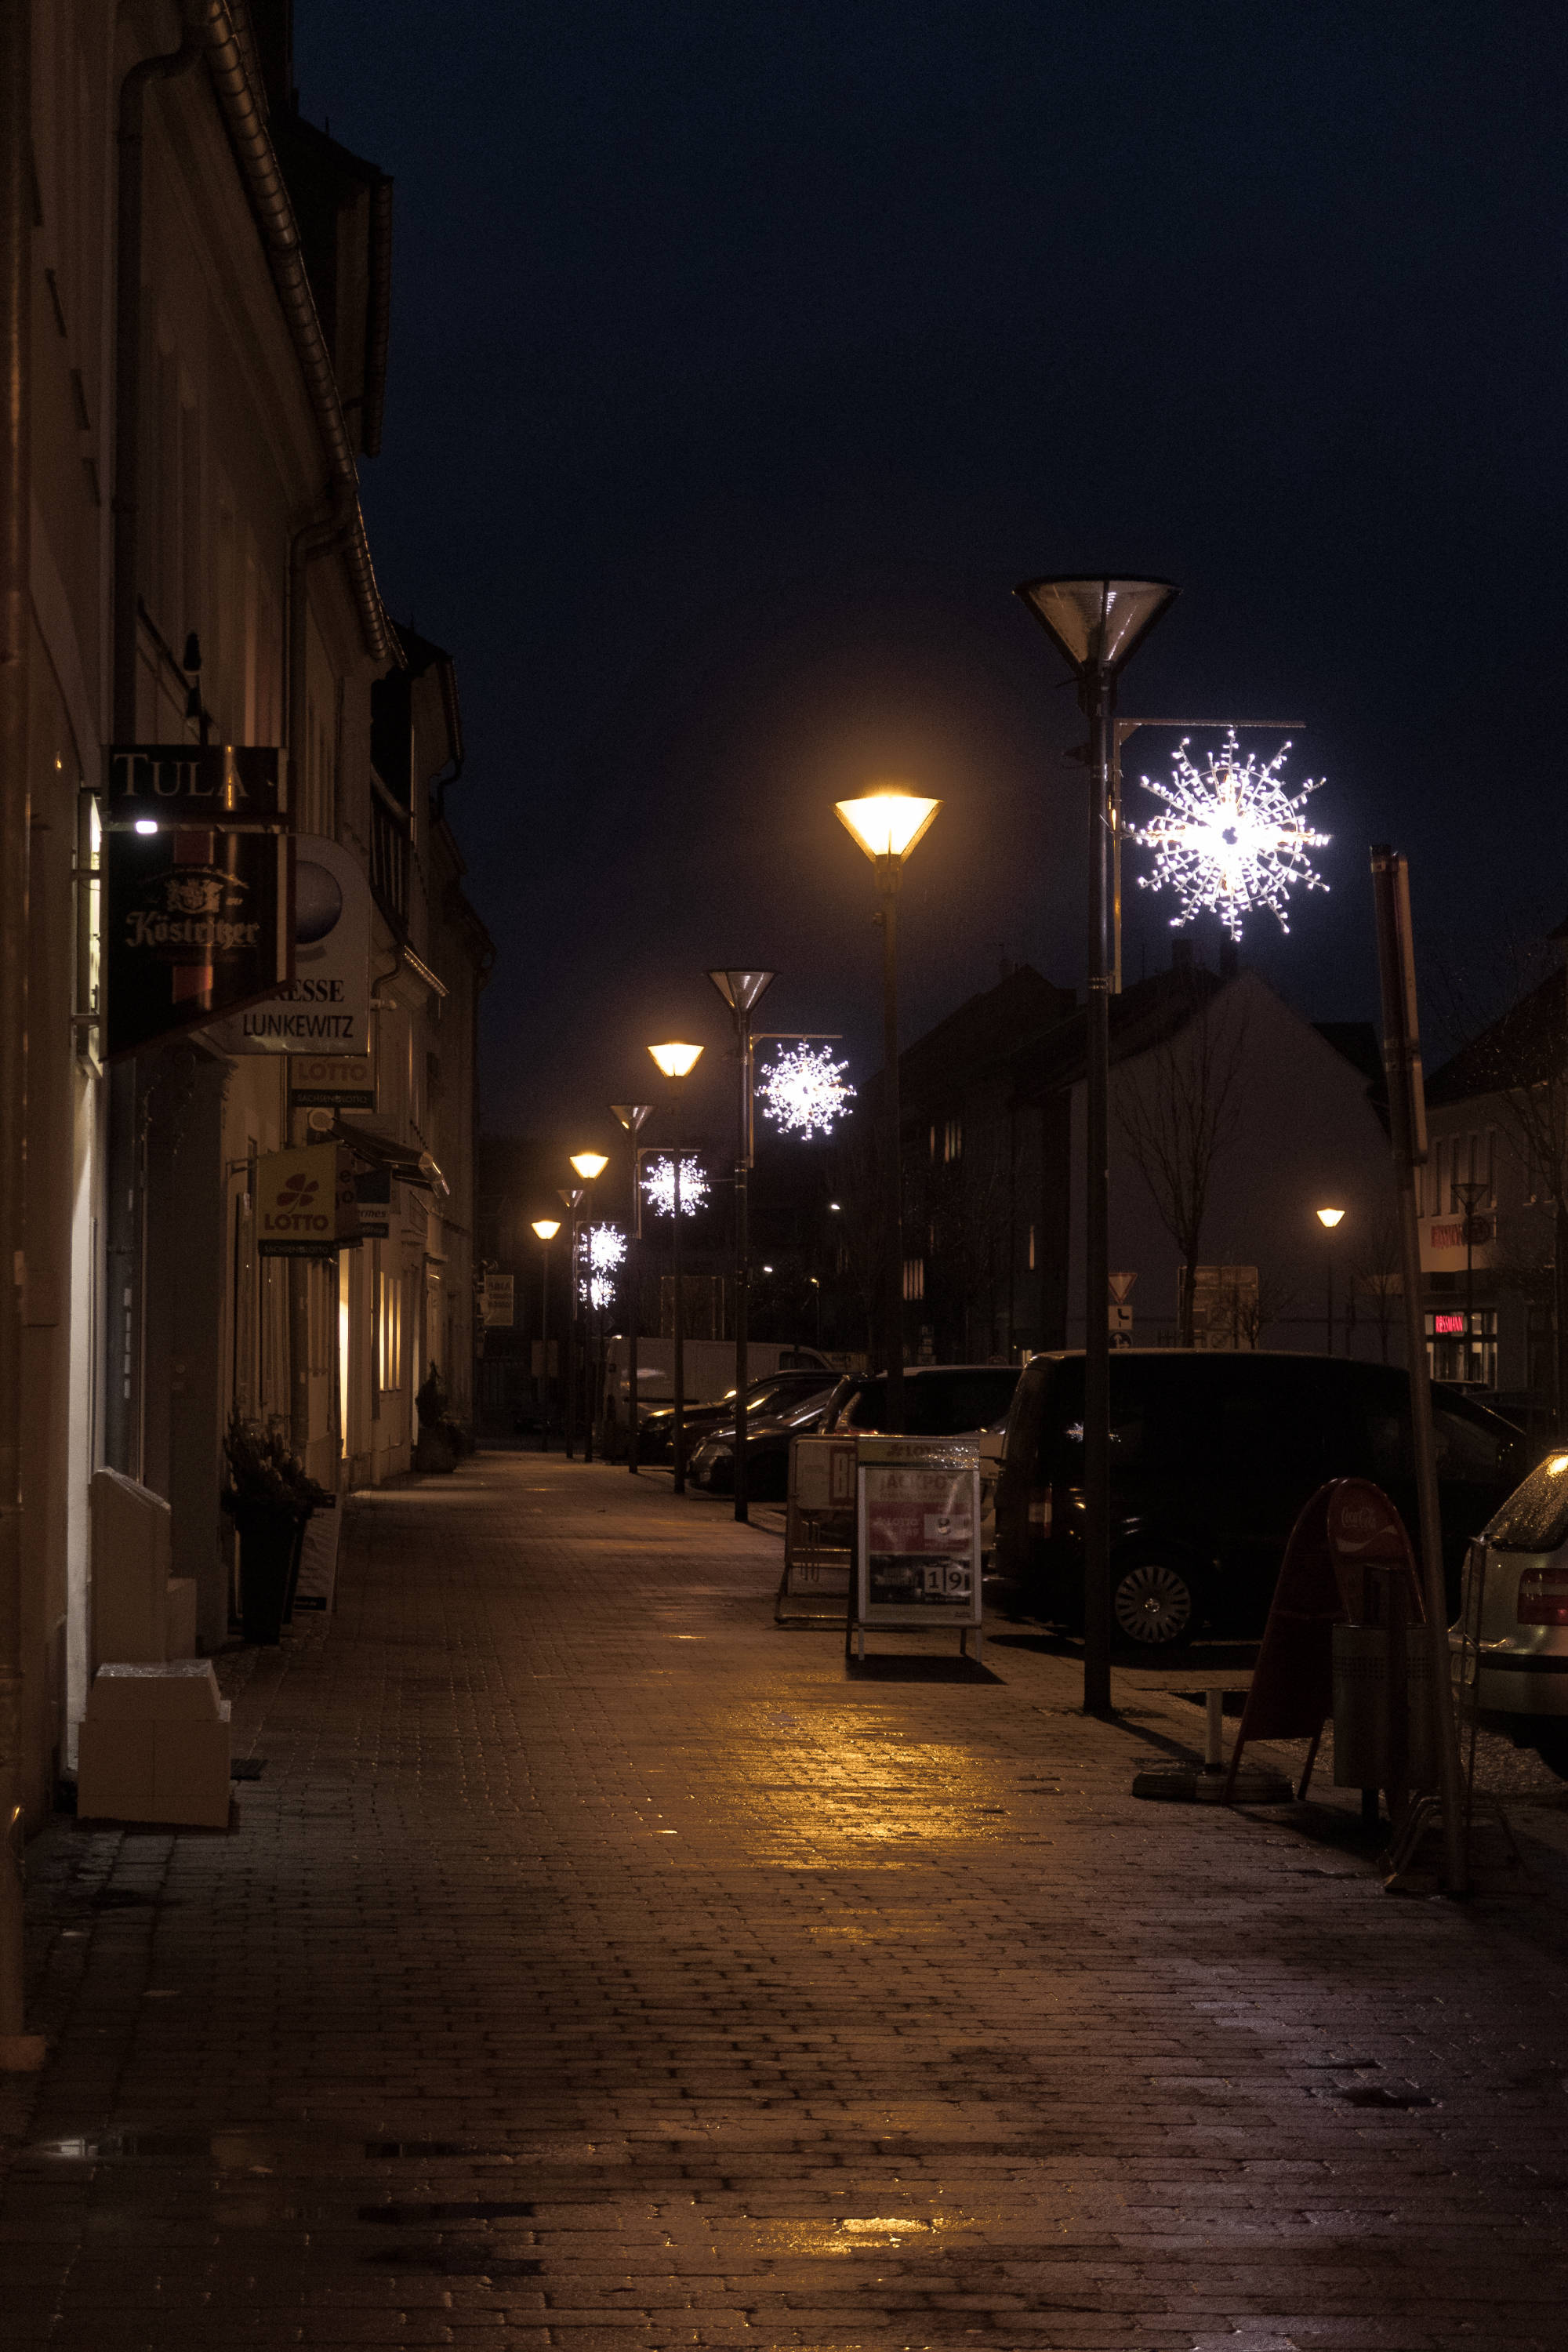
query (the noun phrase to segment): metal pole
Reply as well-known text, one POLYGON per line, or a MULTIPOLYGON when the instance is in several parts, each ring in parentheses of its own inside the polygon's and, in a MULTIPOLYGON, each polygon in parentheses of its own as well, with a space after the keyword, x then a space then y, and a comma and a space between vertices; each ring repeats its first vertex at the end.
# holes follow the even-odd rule
POLYGON ((1334 1351, 1333 1255, 1332 1236, 1327 1241, 1325 1252, 1326 1277, 1326 1319, 1327 1352, 1331 1357, 1334 1351))
POLYGON ((749 1285, 748 1181, 752 1152, 752 1045, 751 1014, 739 1003, 734 1007, 740 1055, 739 1143, 735 1173, 735 1348, 736 1435, 733 1473, 735 1520, 743 1524, 749 1519, 749 1489, 746 1445, 746 1393, 749 1383, 749 1285))
POLYGON ((1385 1070, 1398 1202, 1412 1422, 1419 1513, 1432 1727, 1439 1768, 1447 1893, 1456 1896, 1468 1892, 1467 1828, 1451 1689, 1447 1605, 1429 1371, 1425 1341, 1415 1169, 1427 1156, 1406 861, 1385 845, 1375 845, 1372 856, 1385 1070))
POLYGON ((685 1494, 683 1307, 680 1235, 681 1202, 681 1150, 678 1142, 672 1157, 673 1177, 673 1233, 672 1244, 674 1307, 673 1357, 673 1430, 672 1433, 673 1488, 677 1496, 685 1494))
POLYGON ((886 1407, 884 1418, 889 1431, 896 1435, 904 1432, 903 1248, 901 1204, 901 1119, 897 985, 897 909, 901 865, 898 856, 878 856, 875 866, 879 894, 883 952, 885 1126, 884 1212, 885 1232, 884 1295, 886 1407))
POLYGON ((576 1436, 576 1376, 577 1356, 578 1223, 574 1210, 570 1228, 569 1249, 569 1307, 564 1426, 564 1453, 568 1460, 574 1459, 576 1436))
POLYGON ((630 1475, 638 1475, 639 1419, 638 1403, 638 1339, 640 1319, 641 1268, 640 1259, 641 1215, 640 1155, 635 1128, 631 1134, 631 1163, 632 1202, 628 1251, 628 1290, 629 1307, 627 1343, 627 1467, 630 1475))
POLYGON ((542 1452, 549 1452, 551 1402, 548 1361, 549 1340, 548 1304, 549 1240, 542 1241, 542 1345, 540 1387, 542 1407, 542 1452))
POLYGON ((578 1296, 585 1280, 589 1294, 584 1318, 584 1339, 582 1374, 584 1391, 584 1464, 593 1463, 596 1384, 595 1360, 598 1317, 593 1300, 594 1266, 592 1220, 584 1220, 585 1273, 581 1274, 574 1286, 574 1298, 578 1296))
POLYGON ((1083 671, 1083 692, 1090 726, 1085 1203, 1085 1393, 1084 1712, 1099 1717, 1111 1713, 1109 1454, 1109 1017, 1110 805, 1114 734, 1115 676, 1097 663, 1083 671))

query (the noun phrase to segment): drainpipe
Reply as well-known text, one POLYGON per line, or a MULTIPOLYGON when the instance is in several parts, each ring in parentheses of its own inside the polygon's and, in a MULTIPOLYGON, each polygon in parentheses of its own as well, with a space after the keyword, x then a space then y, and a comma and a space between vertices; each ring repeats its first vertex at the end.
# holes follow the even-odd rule
POLYGON ((29 542, 30 457, 29 436, 31 255, 31 67, 29 0, 0 0, 0 369, 4 378, 0 431, 0 1250, 6 1264, 0 1270, 0 2070, 30 2071, 43 2064, 43 2038, 25 2034, 22 1927, 21 1696, 23 1676, 21 1583, 22 1283, 24 1273, 27 1028, 29 542))
MULTIPOLYGON (((289 808, 293 823, 298 826, 306 770, 308 721, 309 565, 349 544, 358 513, 356 488, 353 475, 339 478, 324 517, 304 526, 290 538, 288 577, 287 701, 286 731, 290 760, 289 808)), ((310 1392, 309 1307, 310 1260, 288 1260, 288 1309, 289 1345, 289 1430, 291 1449, 304 1461, 310 1436, 310 1392)), ((293 1115, 284 1093, 284 1142, 294 1143, 293 1115)), ((336 1302, 331 1308, 336 1329, 336 1302)))
MULTIPOLYGON (((114 484, 112 500, 112 742, 126 744, 137 740, 138 583, 142 403, 142 263, 144 193, 143 152, 145 98, 148 85, 189 72, 205 52, 206 32, 192 13, 186 19, 179 49, 145 58, 127 71, 120 90, 116 154, 117 187, 114 484)), ((145 1267, 142 1256, 141 1087, 136 1056, 117 1064, 109 1073, 106 1158, 107 1288, 105 1411, 105 1457, 110 1466, 141 1479, 144 1469, 141 1444, 145 1267)))

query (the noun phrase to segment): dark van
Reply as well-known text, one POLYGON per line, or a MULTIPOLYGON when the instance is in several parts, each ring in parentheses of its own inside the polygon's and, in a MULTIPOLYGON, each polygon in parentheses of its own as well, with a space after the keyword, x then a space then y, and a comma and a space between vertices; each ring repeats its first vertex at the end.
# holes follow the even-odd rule
MULTIPOLYGON (((1355 1475, 1372 1479, 1388 1493, 1415 1533, 1416 1517, 1407 1378, 1403 1370, 1299 1353, 1116 1350, 1110 1361, 1112 1621, 1116 1636, 1151 1650, 1167 1646, 1199 1630, 1255 1636, 1264 1624, 1287 1538, 1302 1504, 1328 1478, 1355 1475)), ((1006 1424, 996 1502, 997 1544, 992 1590, 1001 1606, 1070 1627, 1082 1623, 1084 1366, 1081 1351, 1036 1356, 1021 1375, 1006 1424)), ((1445 1558, 1453 1605, 1468 1544, 1524 1475, 1524 1441, 1511 1424, 1454 1390, 1433 1388, 1445 1558)))

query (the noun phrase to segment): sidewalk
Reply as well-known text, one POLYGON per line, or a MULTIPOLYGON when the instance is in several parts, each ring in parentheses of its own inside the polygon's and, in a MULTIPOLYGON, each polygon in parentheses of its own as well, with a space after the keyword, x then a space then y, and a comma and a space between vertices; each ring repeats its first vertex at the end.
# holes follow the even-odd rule
POLYGON ((1568 2346, 1568 1946, 1562 1860, 1533 1842, 1534 1895, 1465 1906, 1387 1898, 1343 1809, 1252 1815, 1132 1801, 1133 1770, 1202 1741, 1202 1714, 1151 1688, 1113 1725, 1080 1717, 1074 1665, 1025 1633, 986 1639, 986 1675, 910 1639, 847 1675, 840 1634, 773 1628, 778 1539, 609 1468, 509 1452, 353 1503, 335 1617, 231 1668, 237 1752, 266 1759, 232 1836, 49 1830, 31 1854, 39 2022, 52 2041, 43 2077, 0 2084, 10 2175, 0 2219, 0 2344, 90 2352, 297 2346, 716 2347, 1217 2352, 1568 2346))

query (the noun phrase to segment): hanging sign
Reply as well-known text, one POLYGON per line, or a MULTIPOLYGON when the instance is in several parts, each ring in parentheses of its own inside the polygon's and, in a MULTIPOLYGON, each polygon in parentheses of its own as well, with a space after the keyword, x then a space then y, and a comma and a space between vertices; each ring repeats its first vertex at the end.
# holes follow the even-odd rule
POLYGON ((374 1066, 369 1055, 290 1055, 289 1062, 289 1092, 290 1108, 330 1108, 375 1110, 377 1104, 374 1066))
POLYGON ((934 1631, 981 1628, 983 1606, 979 1452, 974 1441, 868 1437, 858 1442, 855 1577, 853 1621, 858 1630, 880 1626, 934 1631))
POLYGON ((384 1240, 390 1238, 394 1200, 394 1181, 390 1169, 384 1166, 357 1174, 353 1179, 359 1235, 363 1239, 384 1240))
POLYGON ((107 1055, 117 1055, 210 1021, 215 1013, 251 1004, 269 995, 289 978, 291 939, 288 914, 292 840, 286 833, 163 826, 148 833, 106 829, 101 839, 100 866, 107 1055))
POLYGON ((327 837, 298 836, 295 846, 292 980, 270 1000, 225 1024, 218 1039, 226 1051, 238 1054, 279 1053, 363 1056, 369 1053, 371 896, 365 870, 350 852, 327 837))
POLYGON ((514 1274, 487 1271, 483 1278, 482 1318, 486 1328, 512 1328, 514 1320, 514 1274))
POLYGON ((288 827, 287 758, 279 747, 184 745, 112 747, 110 751, 103 821, 107 829, 151 824, 165 827, 193 825, 288 827))
POLYGON ((277 1257, 331 1255, 362 1238, 350 1148, 330 1143, 280 1150, 262 1157, 256 1164, 256 1228, 259 1255, 277 1257))

